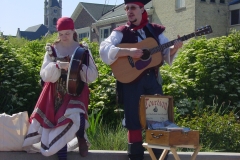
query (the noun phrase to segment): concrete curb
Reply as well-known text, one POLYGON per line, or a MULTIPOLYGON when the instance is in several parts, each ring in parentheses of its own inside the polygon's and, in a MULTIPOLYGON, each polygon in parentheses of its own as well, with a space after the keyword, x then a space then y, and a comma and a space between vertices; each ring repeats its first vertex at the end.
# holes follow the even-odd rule
MULTIPOLYGON (((77 160, 81 159, 86 160, 128 160, 127 153, 126 151, 118 151, 98 150, 91 150, 89 151, 89 155, 86 157, 81 157, 78 152, 78 150, 75 150, 71 152, 68 152, 68 160, 77 160)), ((16 160, 14 159, 21 160, 58 160, 57 156, 55 155, 48 157, 43 156, 41 153, 36 153, 16 152, 0 152, 0 160, 16 160)), ((200 152, 197 156, 196 160, 240 160, 240 153, 232 153, 226 152, 228 153, 218 152, 200 152)), ((193 152, 178 152, 178 154, 181 160, 190 160, 190 158, 193 152)), ((148 152, 145 152, 145 156, 144 160, 151 160, 150 156, 149 156, 148 152)), ((174 158, 172 154, 170 152, 168 160, 174 160, 174 158)))

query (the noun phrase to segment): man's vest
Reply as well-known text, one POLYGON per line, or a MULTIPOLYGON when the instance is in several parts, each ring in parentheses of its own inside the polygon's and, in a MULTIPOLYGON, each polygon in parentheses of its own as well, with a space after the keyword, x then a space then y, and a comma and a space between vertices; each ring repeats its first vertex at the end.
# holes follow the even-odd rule
MULTIPOLYGON (((127 25, 123 25, 121 26, 120 26, 114 29, 115 31, 119 31, 123 33, 123 37, 121 43, 137 43, 138 41, 138 36, 137 31, 130 30, 132 29, 127 25)), ((158 44, 158 39, 157 39, 160 34, 165 30, 165 27, 154 23, 149 23, 149 27, 151 27, 151 32, 150 30, 147 26, 143 27, 143 29, 146 35, 146 37, 150 37, 154 38, 157 42, 158 44)))

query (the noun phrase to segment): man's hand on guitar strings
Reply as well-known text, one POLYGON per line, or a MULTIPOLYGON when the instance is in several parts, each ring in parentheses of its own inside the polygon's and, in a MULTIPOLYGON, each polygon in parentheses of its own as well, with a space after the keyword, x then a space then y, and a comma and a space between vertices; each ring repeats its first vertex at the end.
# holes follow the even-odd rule
POLYGON ((176 50, 176 51, 180 48, 182 47, 183 43, 180 39, 180 36, 178 34, 178 38, 174 43, 174 47, 176 50))
POLYGON ((170 55, 173 56, 178 50, 178 49, 182 47, 183 43, 180 39, 180 37, 178 34, 178 39, 174 41, 174 45, 171 47, 170 48, 170 55))

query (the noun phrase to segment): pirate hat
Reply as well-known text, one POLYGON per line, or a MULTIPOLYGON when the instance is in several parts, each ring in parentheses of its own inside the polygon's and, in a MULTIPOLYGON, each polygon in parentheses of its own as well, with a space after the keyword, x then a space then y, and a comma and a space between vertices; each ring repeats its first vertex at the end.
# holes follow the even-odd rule
POLYGON ((135 3, 133 2, 142 3, 144 5, 145 5, 152 0, 124 0, 124 2, 125 4, 130 3, 135 3))

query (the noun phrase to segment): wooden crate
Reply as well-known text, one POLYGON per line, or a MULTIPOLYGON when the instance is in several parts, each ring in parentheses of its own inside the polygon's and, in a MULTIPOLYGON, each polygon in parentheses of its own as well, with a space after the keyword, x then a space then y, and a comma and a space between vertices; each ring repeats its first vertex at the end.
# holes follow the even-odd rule
POLYGON ((143 129, 146 129, 146 142, 149 144, 155 144, 168 146, 185 145, 189 145, 198 146, 199 144, 199 131, 192 130, 188 132, 176 131, 153 130, 151 130, 147 129, 147 126, 146 121, 149 120, 161 122, 168 120, 174 122, 173 98, 172 96, 150 95, 143 95, 140 97, 139 108, 140 106, 139 111, 140 122, 142 126, 143 129))

